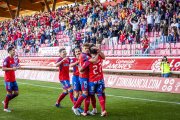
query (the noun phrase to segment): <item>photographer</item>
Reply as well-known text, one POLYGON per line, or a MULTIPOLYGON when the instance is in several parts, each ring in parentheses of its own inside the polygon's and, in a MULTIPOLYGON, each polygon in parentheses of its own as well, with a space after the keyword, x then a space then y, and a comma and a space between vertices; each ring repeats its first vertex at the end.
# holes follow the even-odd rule
POLYGON ((162 60, 160 65, 162 77, 167 78, 170 76, 170 66, 166 56, 164 56, 162 60))

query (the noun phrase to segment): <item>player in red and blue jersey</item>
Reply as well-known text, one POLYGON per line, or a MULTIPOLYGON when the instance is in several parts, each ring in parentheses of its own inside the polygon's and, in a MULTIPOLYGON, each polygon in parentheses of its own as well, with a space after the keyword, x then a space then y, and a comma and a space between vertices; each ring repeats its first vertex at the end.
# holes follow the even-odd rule
MULTIPOLYGON (((98 49, 98 48, 93 46, 93 47, 90 48, 90 52, 92 57, 92 59, 99 57, 98 58, 96 62, 91 62, 91 60, 88 61, 90 61, 89 68, 89 96, 94 99, 95 97, 95 93, 97 94, 101 108, 102 114, 101 112, 101 116, 106 116, 107 114, 105 106, 105 95, 104 90, 105 88, 103 75, 102 68, 102 63, 104 58, 105 60, 105 57, 103 53, 99 50, 98 49)), ((94 108, 92 112, 98 112, 94 108)))
POLYGON ((81 87, 79 79, 79 72, 78 68, 79 64, 79 56, 81 53, 81 52, 80 48, 76 47, 78 48, 74 48, 73 53, 75 57, 76 58, 72 58, 71 61, 70 67, 73 67, 73 71, 72 82, 74 94, 74 105, 76 103, 79 96, 79 94, 81 91, 81 87))
POLYGON ((59 96, 55 105, 56 107, 60 107, 60 103, 69 92, 70 98, 70 99, 72 102, 73 104, 73 90, 70 84, 69 69, 70 59, 67 57, 66 56, 67 54, 65 48, 61 48, 59 51, 60 55, 60 57, 57 61, 56 63, 56 67, 59 67, 59 80, 63 87, 63 93, 59 96))
MULTIPOLYGON (((89 45, 90 44, 86 43, 84 44, 83 44, 82 48, 82 52, 79 57, 79 68, 83 68, 85 70, 82 72, 80 72, 79 77, 80 82, 81 86, 82 94, 78 99, 76 103, 73 107, 72 109, 73 111, 76 115, 80 115, 80 114, 77 108, 79 107, 84 100, 85 98, 86 99, 88 95, 88 83, 89 75, 89 71, 88 64, 89 66, 89 61, 88 61, 90 57, 89 54, 89 45)), ((85 104, 86 104, 86 100, 85 100, 85 104)))
MULTIPOLYGON (((15 72, 19 67, 18 68, 17 64, 14 59, 15 52, 15 48, 11 46, 12 47, 9 47, 7 51, 8 51, 9 55, 8 58, 7 56, 3 62, 3 65, 2 70, 5 71, 5 75, 4 77, 6 90, 7 92, 5 100, 1 102, 4 104, 4 111, 7 112, 11 112, 11 111, 8 107, 9 101, 13 99, 19 95, 18 88, 18 87, 15 76, 15 72)), ((19 63, 18 64, 19 66, 19 63)))
MULTIPOLYGON (((102 59, 106 59, 105 58, 104 54, 100 51, 100 49, 93 45, 90 48, 90 52, 92 56, 93 57, 89 59, 90 64, 88 65, 89 69, 89 83, 88 87, 89 91, 88 97, 86 99, 88 98, 88 102, 85 105, 84 111, 85 112, 81 113, 84 117, 85 116, 87 115, 90 102, 90 98, 91 100, 92 105, 93 107, 93 111, 89 113, 92 115, 95 115, 93 114, 97 113, 96 104, 95 94, 96 90, 98 93, 98 97, 100 101, 100 103, 102 107, 102 111, 103 111, 101 116, 105 116, 107 113, 105 109, 105 107, 104 86, 103 73, 101 72, 102 70, 102 65, 101 67, 102 61, 102 59), (100 81, 98 82, 94 82, 96 83, 95 85, 93 81, 100 81), (96 86, 99 85, 98 87, 96 86), (94 92, 91 91, 93 90, 94 92), (97 84, 98 83, 100 84, 97 84)), ((83 71, 82 67, 80 70, 81 71, 83 71)))

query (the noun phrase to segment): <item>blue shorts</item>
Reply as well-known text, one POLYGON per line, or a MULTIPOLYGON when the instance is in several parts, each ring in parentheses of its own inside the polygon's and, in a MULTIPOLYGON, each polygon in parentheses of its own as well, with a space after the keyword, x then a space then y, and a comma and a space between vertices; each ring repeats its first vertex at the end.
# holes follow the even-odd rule
POLYGON ((69 80, 64 80, 59 82, 62 84, 64 90, 66 90, 70 88, 71 87, 70 82, 69 80))
POLYGON ((88 91, 88 83, 89 79, 87 78, 83 78, 79 77, 80 82, 81 86, 81 90, 84 91, 88 91))
POLYGON ((18 86, 16 81, 14 82, 5 82, 6 91, 10 92, 14 91, 18 91, 18 86))
POLYGON ((72 79, 73 89, 75 91, 81 91, 81 86, 79 78, 79 76, 77 76, 73 75, 72 79))
POLYGON ((95 93, 100 94, 102 94, 104 91, 105 87, 104 80, 100 80, 100 81, 93 82, 89 82, 89 93, 90 95, 94 95, 95 93))

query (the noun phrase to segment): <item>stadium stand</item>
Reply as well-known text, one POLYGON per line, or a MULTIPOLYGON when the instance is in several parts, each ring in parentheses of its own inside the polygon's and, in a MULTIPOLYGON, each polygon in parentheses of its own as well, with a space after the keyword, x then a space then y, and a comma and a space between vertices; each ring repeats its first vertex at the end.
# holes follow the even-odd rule
POLYGON ((43 12, 34 14, 30 16, 18 17, 14 19, 0 22, 0 49, 7 49, 8 46, 13 45, 20 51, 24 53, 29 53, 33 55, 38 52, 39 47, 70 46, 72 49, 77 46, 79 46, 83 43, 88 42, 90 43, 101 44, 104 51, 108 56, 139 56, 146 55, 157 56, 161 55, 176 56, 180 55, 179 53, 180 49, 179 28, 179 5, 178 0, 160 0, 162 1, 154 0, 116 0, 118 1, 113 1, 101 3, 96 0, 93 5, 89 2, 82 4, 77 4, 70 6, 61 7, 51 12, 43 12))

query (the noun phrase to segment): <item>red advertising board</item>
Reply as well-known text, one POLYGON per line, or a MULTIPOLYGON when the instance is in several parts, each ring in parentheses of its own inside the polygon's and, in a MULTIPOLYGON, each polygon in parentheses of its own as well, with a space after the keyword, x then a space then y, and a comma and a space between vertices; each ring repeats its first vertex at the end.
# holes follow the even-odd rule
MULTIPOLYGON (((127 89, 136 90, 154 91, 163 92, 176 93, 180 93, 180 78, 167 78, 151 77, 129 76, 113 75, 105 74, 104 77, 105 85, 106 87, 115 88, 127 89)), ((58 77, 58 72, 56 71, 47 71, 23 70, 20 70, 16 71, 16 77, 22 79, 36 80, 54 82, 59 82, 58 77)), ((3 74, 1 71, 0 76, 3 76, 3 74)), ((71 76, 70 78, 72 78, 71 76)))
MULTIPOLYGON (((153 57, 139 57, 135 58, 131 57, 127 58, 117 57, 107 57, 105 61, 104 59, 103 65, 103 69, 116 70, 149 70, 160 71, 160 68, 161 58, 153 57)), ((23 66, 53 66, 58 58, 59 57, 21 57, 20 60, 20 64, 23 66)), ((168 58, 169 64, 170 62, 171 71, 180 71, 180 57, 171 57, 173 58, 168 58)))
POLYGON ((154 91, 163 92, 180 93, 180 79, 178 78, 167 78, 151 77, 147 77, 129 76, 111 75, 106 74, 104 78, 105 78, 105 83, 106 87, 117 88, 128 89, 137 90, 154 91))

